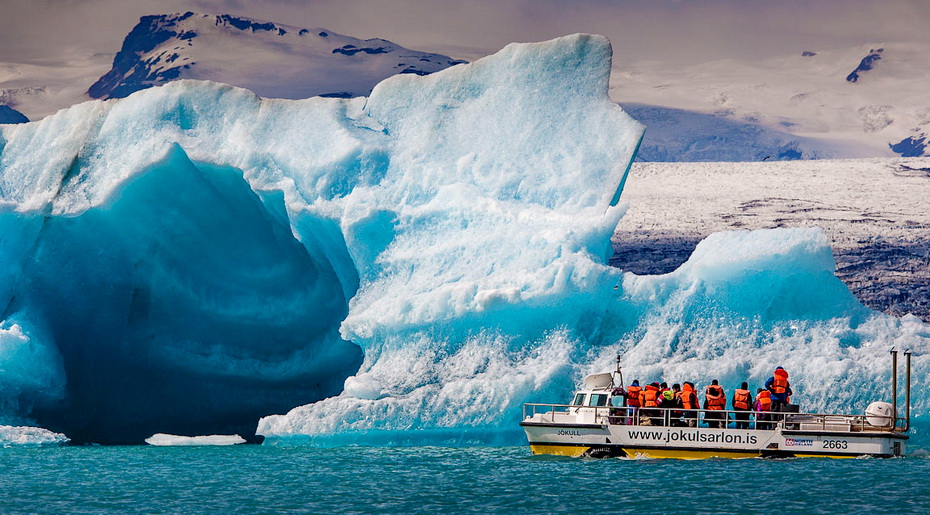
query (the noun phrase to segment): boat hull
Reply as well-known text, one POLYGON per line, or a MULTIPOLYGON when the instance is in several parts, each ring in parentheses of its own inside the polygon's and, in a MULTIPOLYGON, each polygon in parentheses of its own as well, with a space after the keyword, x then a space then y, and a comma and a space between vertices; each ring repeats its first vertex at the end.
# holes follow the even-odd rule
POLYGON ((852 458, 866 456, 883 457, 904 456, 907 436, 889 431, 877 432, 846 432, 789 430, 778 427, 770 430, 742 429, 722 429, 702 427, 679 427, 585 424, 563 424, 525 421, 520 424, 525 429, 532 453, 569 456, 607 457, 620 456, 629 457, 691 459, 716 458, 787 457, 811 457, 852 458))

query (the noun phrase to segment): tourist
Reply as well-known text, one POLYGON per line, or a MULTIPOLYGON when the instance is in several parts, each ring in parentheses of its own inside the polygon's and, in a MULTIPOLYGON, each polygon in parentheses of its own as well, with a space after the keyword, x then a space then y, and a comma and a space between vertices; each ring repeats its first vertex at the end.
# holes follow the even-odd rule
POLYGON ((725 412, 726 406, 726 394, 716 379, 706 388, 705 397, 704 409, 710 411, 705 413, 705 420, 708 424, 708 427, 712 427, 725 428, 727 424, 727 416, 725 412), (711 413, 714 411, 721 411, 721 413, 711 413))
POLYGON ((683 386, 682 390, 679 394, 679 398, 680 404, 683 409, 683 415, 685 424, 689 427, 695 427, 697 423, 698 415, 699 402, 692 382, 685 382, 683 386))
POLYGON ((735 411, 736 429, 749 429, 749 417, 753 404, 753 399, 750 391, 749 391, 747 382, 743 382, 740 388, 735 390, 732 399, 732 406, 735 411))
POLYGON ((771 429, 771 424, 768 422, 770 415, 767 413, 771 411, 772 402, 771 399, 771 394, 769 391, 762 388, 757 388, 756 401, 754 407, 756 414, 756 429, 760 429, 764 430, 771 429))

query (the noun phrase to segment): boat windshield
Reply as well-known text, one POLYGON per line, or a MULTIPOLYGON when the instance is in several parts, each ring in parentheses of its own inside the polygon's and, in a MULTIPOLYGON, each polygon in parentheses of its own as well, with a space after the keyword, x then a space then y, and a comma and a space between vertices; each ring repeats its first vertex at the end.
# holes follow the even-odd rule
POLYGON ((571 404, 574 405, 584 405, 584 403, 586 395, 582 393, 577 393, 574 399, 571 404))
POLYGON ((608 395, 606 394, 591 394, 589 401, 588 406, 607 406, 608 395))

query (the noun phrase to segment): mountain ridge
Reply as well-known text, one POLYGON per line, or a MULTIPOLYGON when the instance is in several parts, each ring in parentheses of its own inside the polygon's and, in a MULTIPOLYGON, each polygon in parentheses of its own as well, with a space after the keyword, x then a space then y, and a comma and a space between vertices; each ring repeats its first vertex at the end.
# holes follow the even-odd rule
POLYGON ((429 74, 464 62, 444 55, 411 50, 384 39, 359 39, 322 28, 298 27, 227 14, 210 15, 189 12, 144 16, 125 38, 121 49, 114 58, 112 68, 88 89, 88 96, 99 99, 122 98, 136 91, 180 79, 211 80, 248 88, 262 97, 281 98, 304 98, 322 96, 347 98, 367 95, 378 82, 397 73, 429 74))

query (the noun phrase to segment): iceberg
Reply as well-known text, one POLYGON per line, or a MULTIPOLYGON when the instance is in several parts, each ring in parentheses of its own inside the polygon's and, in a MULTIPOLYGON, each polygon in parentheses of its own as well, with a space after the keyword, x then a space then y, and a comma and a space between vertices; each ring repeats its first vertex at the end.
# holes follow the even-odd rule
POLYGON ((380 343, 381 335, 433 326, 466 335, 487 317, 489 325, 514 321, 505 308, 515 303, 526 306, 522 316, 534 319, 530 305, 558 303, 548 292, 597 286, 600 270, 592 267, 609 249, 609 236, 624 209, 616 202, 643 128, 606 97, 611 50, 605 37, 578 35, 540 44, 512 45, 481 62, 425 77, 402 75, 379 84, 369 99, 264 100, 245 90, 209 82, 179 81, 116 101, 83 103, 34 123, 0 127, 0 244, 2 321, 21 351, 4 355, 3 367, 41 370, 44 381, 0 383, 3 392, 15 391, 21 402, 4 408, 10 416, 27 417, 80 441, 138 443, 158 429, 181 435, 253 431, 258 417, 341 393, 346 380, 391 345, 405 346, 401 339, 380 343), (598 185, 575 194, 577 183, 598 185))
POLYGON ((147 444, 155 446, 223 446, 236 445, 246 443, 246 440, 239 435, 215 435, 185 436, 174 435, 162 433, 157 433, 144 440, 147 444))
MULTIPOLYGON (((79 441, 138 443, 157 430, 175 434, 246 434, 256 430, 269 443, 517 443, 521 403, 563 398, 585 373, 611 368, 617 352, 640 378, 701 381, 711 372, 725 384, 764 381, 774 366, 786 365, 806 408, 844 408, 887 394, 885 354, 892 344, 914 350, 915 378, 927 373, 930 330, 916 318, 897 319, 868 311, 833 274, 835 263, 823 232, 803 229, 724 233, 709 237, 678 271, 662 276, 636 276, 608 266, 611 234, 627 208, 619 199, 644 128, 607 97, 612 49, 603 36, 573 35, 542 43, 512 44, 492 56, 425 76, 399 75, 377 84, 369 98, 262 99, 245 90, 209 82, 179 81, 113 101, 84 103, 37 122, 0 127, 0 298, 6 308, 0 318, 0 369, 19 371, 0 378, 0 417, 29 420, 79 441)), ((927 409, 926 396, 916 395, 917 409, 927 409)))
POLYGON ((37 427, 0 425, 0 447, 33 447, 58 446, 66 444, 71 440, 63 434, 53 432, 43 428, 37 427))

